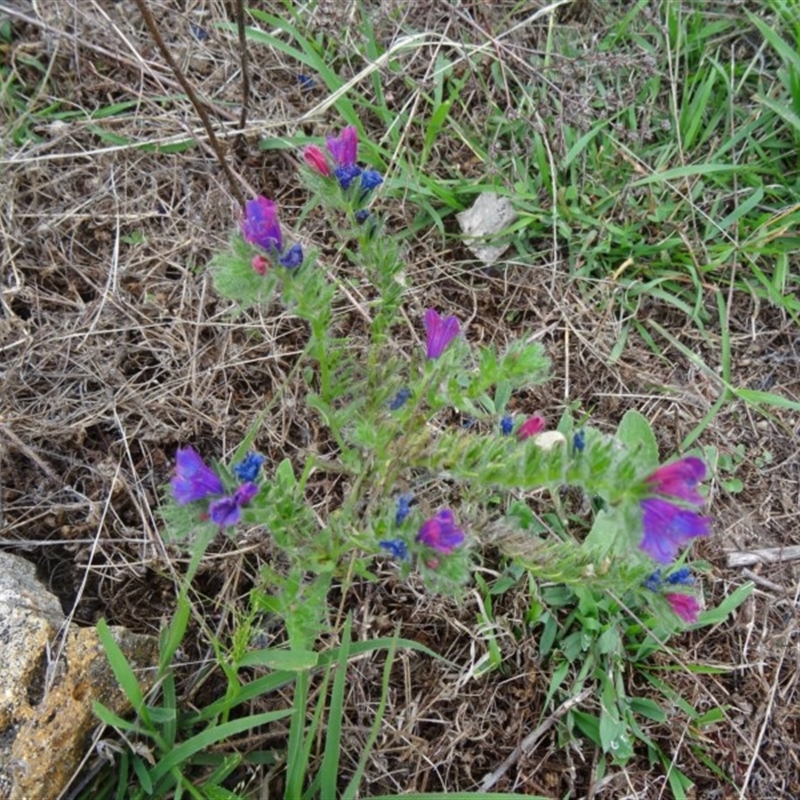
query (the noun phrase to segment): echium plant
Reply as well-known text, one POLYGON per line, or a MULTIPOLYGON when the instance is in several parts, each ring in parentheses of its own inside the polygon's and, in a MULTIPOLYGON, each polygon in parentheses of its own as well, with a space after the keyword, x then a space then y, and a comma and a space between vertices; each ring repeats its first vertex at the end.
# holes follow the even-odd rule
MULTIPOLYGON (((280 612, 310 593, 308 575, 317 575, 314 594, 324 615, 324 589, 332 578, 356 572, 366 575, 375 556, 395 561, 404 576, 415 569, 434 591, 454 591, 466 581, 481 545, 490 541, 521 561, 537 579, 613 591, 631 608, 648 607, 663 618, 673 612, 688 623, 696 620, 700 608, 688 569, 680 563, 684 546, 710 531, 710 519, 700 514, 705 464, 693 456, 659 467, 654 436, 641 415, 628 414, 614 437, 586 425, 576 428, 567 416, 551 431, 540 415, 518 420, 506 412, 513 393, 547 380, 549 363, 540 344, 522 339, 500 350, 490 345, 470 347, 458 314, 416 308, 398 246, 369 208, 383 179, 379 171, 359 164, 357 129, 348 127, 321 146, 311 143, 303 150, 304 178, 313 203, 321 203, 359 277, 359 296, 371 298, 358 312, 368 319, 369 336, 358 342, 338 332, 336 313, 345 313, 350 294, 343 277, 317 266, 313 251, 305 252, 283 234, 275 201, 262 197, 250 201, 229 248, 210 265, 217 292, 243 306, 276 302, 306 324, 307 339, 298 374, 305 379, 305 414, 315 414, 335 445, 332 455, 306 454, 305 461, 270 464, 244 446, 234 455, 232 468, 208 466, 190 445, 178 451, 171 491, 175 503, 167 513, 172 538, 219 530, 234 536, 239 527, 257 527, 283 551, 286 563, 265 578, 271 610, 280 612), (580 490, 590 502, 594 517, 549 533, 535 526, 525 498, 528 492, 543 492, 559 510, 566 487, 580 490), (336 474, 342 495, 322 519, 305 497, 308 478, 317 470, 336 474), (391 334, 404 315, 417 323, 417 343, 402 352, 391 334)), ((297 635, 307 647, 315 629, 313 622, 297 635)))

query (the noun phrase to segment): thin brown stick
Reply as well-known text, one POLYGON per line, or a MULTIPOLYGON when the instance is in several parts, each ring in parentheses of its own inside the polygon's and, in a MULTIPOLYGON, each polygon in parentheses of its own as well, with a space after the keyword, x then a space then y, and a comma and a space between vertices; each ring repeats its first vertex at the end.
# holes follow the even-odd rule
POLYGON ((781 547, 763 548, 746 551, 732 551, 727 554, 727 565, 732 568, 737 567, 750 566, 760 563, 771 563, 791 561, 800 559, 800 545, 792 545, 781 547))
POLYGON ((242 103, 239 124, 239 132, 234 145, 237 149, 242 147, 244 142, 243 135, 246 125, 249 107, 250 93, 248 58, 248 53, 245 26, 244 0, 236 0, 234 2, 240 52, 240 60, 242 76, 242 103))
POLYGON ((195 93, 193 88, 173 57, 161 35, 157 24, 145 0, 134 0, 155 43, 198 114, 207 133, 209 142, 228 181, 232 193, 240 205, 244 205, 245 197, 237 178, 229 166, 205 108, 195 93))
POLYGON ((497 783, 516 762, 519 758, 534 747, 539 740, 557 721, 568 713, 573 708, 581 704, 592 692, 592 688, 586 688, 574 697, 568 699, 557 708, 548 718, 526 737, 520 744, 505 760, 496 770, 485 777, 480 786, 480 791, 487 792, 493 788, 497 783))

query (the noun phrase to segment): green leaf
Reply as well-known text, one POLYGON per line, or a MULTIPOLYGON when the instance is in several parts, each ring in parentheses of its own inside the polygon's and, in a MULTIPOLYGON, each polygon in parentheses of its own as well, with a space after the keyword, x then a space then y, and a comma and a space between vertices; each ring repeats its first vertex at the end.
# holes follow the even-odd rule
POLYGON ((294 649, 287 650, 271 648, 249 652, 239 662, 240 667, 262 666, 277 670, 283 670, 291 672, 305 671, 317 667, 319 663, 319 654, 313 651, 294 649))
POLYGON ((114 637, 105 619, 101 619, 97 624, 98 636, 105 650, 109 663, 122 690, 136 712, 141 715, 146 724, 150 727, 151 723, 145 707, 145 701, 141 686, 134 672, 114 637))
POLYGON ((719 624, 725 621, 731 613, 743 603, 750 595, 753 591, 755 587, 751 581, 738 588, 733 593, 726 598, 717 606, 702 612, 699 616, 697 623, 690 627, 696 627, 700 628, 719 624))
POLYGON ((237 735, 285 718, 291 714, 291 709, 284 709, 245 717, 210 728, 180 744, 164 756, 149 772, 152 781, 156 782, 174 768, 186 762, 193 756, 199 752, 237 735))
POLYGON ((628 410, 624 415, 617 430, 617 434, 620 440, 632 454, 636 454, 638 463, 642 465, 643 471, 648 471, 657 467, 659 462, 658 446, 650 425, 647 419, 641 414, 634 410, 628 410))

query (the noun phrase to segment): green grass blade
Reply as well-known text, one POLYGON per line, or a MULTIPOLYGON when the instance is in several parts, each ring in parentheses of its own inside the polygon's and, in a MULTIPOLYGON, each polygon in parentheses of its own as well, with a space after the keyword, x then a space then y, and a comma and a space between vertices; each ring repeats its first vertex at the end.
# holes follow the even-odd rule
POLYGON ((380 701, 372 728, 363 749, 356 769, 342 796, 342 800, 355 800, 361 780, 366 769, 368 758, 378 736, 388 700, 391 671, 397 648, 397 637, 393 645, 388 650, 384 667, 380 701))
POLYGON ((112 670, 123 692, 130 702, 135 712, 142 717, 143 721, 148 727, 152 727, 152 723, 147 712, 144 695, 140 684, 134 672, 124 654, 114 638, 112 633, 105 619, 101 619, 97 624, 98 636, 104 648, 112 670))
POLYGON ((151 780, 155 783, 163 777, 171 770, 186 762, 196 754, 216 744, 239 734, 287 717, 291 714, 291 710, 279 710, 245 717, 218 726, 212 727, 189 739, 174 748, 152 768, 149 773, 151 780))
POLYGON ((319 777, 323 790, 332 793, 337 781, 341 748, 341 735, 344 710, 345 682, 350 651, 352 622, 352 617, 348 616, 342 631, 341 642, 331 694, 324 755, 319 777))

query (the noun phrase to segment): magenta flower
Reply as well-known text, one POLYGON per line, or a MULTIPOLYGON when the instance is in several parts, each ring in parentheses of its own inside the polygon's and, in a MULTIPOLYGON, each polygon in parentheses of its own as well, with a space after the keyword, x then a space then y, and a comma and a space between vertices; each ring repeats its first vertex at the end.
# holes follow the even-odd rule
POLYGON ((645 480, 656 494, 675 497, 695 505, 702 505, 703 499, 697 490, 698 485, 706 476, 706 467, 703 461, 696 457, 686 457, 673 463, 659 467, 645 480))
POLYGON ((522 424, 517 432, 517 437, 519 441, 523 441, 543 431, 545 426, 545 419, 541 416, 537 415, 529 418, 522 424))
POLYGON ((456 526, 453 513, 448 509, 442 509, 432 518, 424 522, 420 528, 416 540, 441 553, 448 555, 457 547, 462 544, 465 538, 464 532, 456 526))
POLYGON ((692 595, 680 593, 670 593, 664 595, 674 612, 683 620, 688 623, 693 623, 697 621, 700 605, 697 599, 692 595))
POLYGON ((348 126, 343 129, 339 137, 327 137, 326 143, 327 148, 333 159, 337 167, 351 167, 356 166, 358 145, 358 136, 357 129, 353 126, 348 126))
POLYGON ((181 506, 199 500, 205 499, 211 495, 222 494, 223 486, 218 476, 204 462, 198 453, 191 447, 177 450, 175 476, 171 479, 172 493, 175 500, 181 506))
POLYGON ((309 145, 303 149, 303 157, 308 167, 319 174, 328 178, 333 176, 332 172, 325 155, 317 145, 309 145))
MULTIPOLYGON (((243 236, 245 240, 260 247, 273 257, 277 257, 279 264, 290 270, 300 266, 303 260, 302 247, 297 243, 286 249, 284 247, 283 237, 278 218, 277 205, 274 201, 262 196, 253 199, 245 204, 245 214, 241 227, 243 236)), ((266 271, 266 263, 262 257, 257 256, 252 259, 251 265, 256 272, 263 275, 266 271)))
POLYGON ((426 347, 427 359, 438 359, 450 343, 459 333, 459 320, 454 316, 450 316, 443 319, 436 310, 431 308, 426 311, 424 321, 426 332, 426 347))

